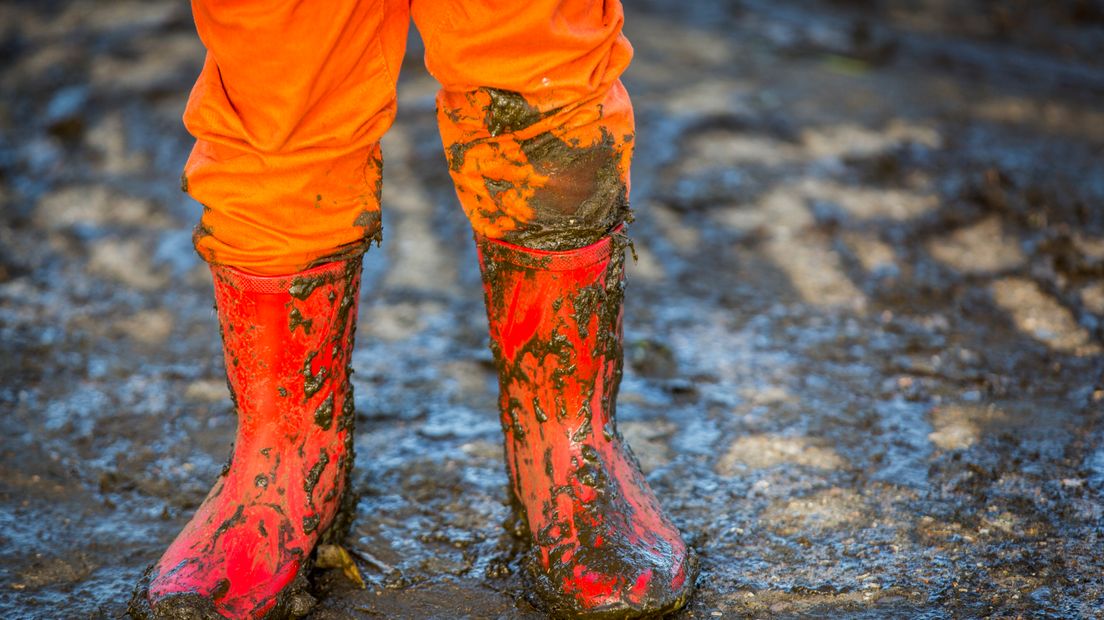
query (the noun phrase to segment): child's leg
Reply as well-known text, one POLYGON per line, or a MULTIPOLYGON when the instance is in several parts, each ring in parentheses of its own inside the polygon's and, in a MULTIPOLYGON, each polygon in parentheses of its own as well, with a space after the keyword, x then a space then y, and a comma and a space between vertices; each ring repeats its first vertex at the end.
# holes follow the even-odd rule
POLYGON ((631 47, 621 34, 622 12, 618 0, 514 3, 416 2, 412 10, 427 46, 426 64, 443 86, 438 98, 438 120, 458 196, 475 229, 483 275, 492 346, 499 372, 501 415, 511 487, 534 543, 528 568, 534 592, 548 611, 575 616, 629 617, 669 611, 685 603, 693 585, 696 563, 676 528, 666 517, 616 428, 614 410, 622 366, 621 329, 624 253, 628 241, 621 228, 629 218, 628 177, 633 141, 632 106, 618 78, 631 58, 631 47))
POLYGON ((353 459, 353 397, 349 379, 362 252, 379 232, 380 137, 395 116, 394 77, 404 49, 409 14, 406 2, 322 2, 236 3, 199 0, 193 3, 197 28, 208 50, 207 62, 190 98, 184 121, 198 140, 186 167, 185 188, 206 207, 196 235, 196 247, 211 264, 229 383, 239 422, 231 460, 192 519, 139 584, 129 611, 137 617, 212 618, 300 617, 313 601, 301 588, 308 560, 319 539, 340 540, 349 522, 343 511, 353 459))
POLYGON ((288 274, 323 260, 360 255, 380 232, 379 201, 381 162, 378 142, 395 116, 395 81, 404 51, 409 18, 407 0, 315 2, 235 3, 195 0, 193 4, 197 30, 209 52, 183 118, 197 142, 185 167, 184 189, 206 207, 194 240, 198 251, 209 262, 264 275, 288 274))
POLYGON ((631 104, 619 78, 631 59, 632 49, 621 33, 622 14, 619 2, 544 1, 519 3, 414 2, 414 16, 426 42, 426 66, 441 83, 437 112, 444 146, 460 201, 477 234, 533 248, 562 249, 589 245, 629 218, 628 189, 634 127, 631 104))

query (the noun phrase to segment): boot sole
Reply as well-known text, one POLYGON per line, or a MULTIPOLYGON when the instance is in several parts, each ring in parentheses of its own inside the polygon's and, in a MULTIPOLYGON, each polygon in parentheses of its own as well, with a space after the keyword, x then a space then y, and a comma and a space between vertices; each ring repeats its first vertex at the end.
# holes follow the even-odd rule
MULTIPOLYGON (((149 587, 156 562, 147 567, 135 586, 125 614, 136 620, 225 620, 226 616, 218 613, 212 600, 199 594, 188 593, 167 597, 158 608, 168 605, 166 609, 153 610, 149 601, 149 587)), ((308 615, 317 600, 309 593, 310 583, 307 577, 314 568, 314 551, 304 562, 292 582, 277 595, 276 605, 260 620, 290 620, 308 615)), ((358 496, 349 485, 351 478, 351 467, 344 492, 333 522, 319 537, 316 547, 321 544, 337 544, 346 538, 355 519, 355 512, 358 496)))

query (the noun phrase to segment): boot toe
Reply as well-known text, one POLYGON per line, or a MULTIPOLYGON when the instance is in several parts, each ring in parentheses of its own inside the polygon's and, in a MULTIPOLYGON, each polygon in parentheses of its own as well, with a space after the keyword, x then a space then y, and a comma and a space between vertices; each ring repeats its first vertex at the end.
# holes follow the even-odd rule
MULTIPOLYGON (((643 595, 631 606, 637 613, 636 617, 658 616, 678 609, 686 604, 694 588, 698 572, 698 562, 693 550, 688 548, 686 554, 673 572, 664 579, 643 580, 645 585, 641 586, 641 581, 637 582, 636 587, 643 591, 643 595)), ((630 596, 636 593, 631 591, 630 596)))
POLYGON ((655 562, 644 566, 615 559, 598 570, 578 564, 573 566, 569 576, 557 578, 539 568, 539 561, 534 557, 530 560, 528 573, 535 604, 556 618, 584 618, 594 620, 657 617, 680 608, 687 602, 693 590, 698 571, 698 561, 692 550, 687 549, 685 555, 671 567, 671 563, 655 562))
POLYGON ((609 609, 608 617, 625 618, 637 618, 658 617, 675 610, 686 604, 692 592, 698 569, 696 557, 688 548, 686 553, 669 572, 656 567, 651 567, 639 572, 636 578, 622 590, 618 599, 603 607, 609 609))
POLYGON ((156 566, 152 565, 146 569, 134 588, 126 613, 127 616, 136 620, 220 620, 225 617, 218 612, 212 599, 192 591, 184 591, 167 593, 159 596, 151 596, 150 589, 154 580, 153 576, 156 566))
POLYGON ((159 620, 222 620, 227 617, 218 612, 214 603, 211 599, 196 593, 177 593, 163 597, 151 606, 152 618, 159 620))

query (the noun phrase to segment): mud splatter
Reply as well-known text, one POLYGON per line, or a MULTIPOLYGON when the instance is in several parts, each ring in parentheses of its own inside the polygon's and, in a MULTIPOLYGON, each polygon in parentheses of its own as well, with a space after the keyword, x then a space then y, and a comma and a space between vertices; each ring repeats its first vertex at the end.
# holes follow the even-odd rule
POLYGON ((334 421, 334 394, 330 393, 323 401, 323 402, 317 409, 314 416, 314 420, 315 424, 324 430, 329 430, 334 421))
POLYGON ((520 131, 529 127, 555 111, 543 113, 531 105, 521 93, 485 87, 481 89, 490 96, 490 103, 486 108, 486 114, 484 122, 491 136, 498 136, 504 133, 520 131))
POLYGON ((293 307, 289 314, 289 332, 293 333, 298 328, 302 328, 305 335, 310 335, 311 329, 313 325, 313 319, 305 319, 299 309, 293 307))

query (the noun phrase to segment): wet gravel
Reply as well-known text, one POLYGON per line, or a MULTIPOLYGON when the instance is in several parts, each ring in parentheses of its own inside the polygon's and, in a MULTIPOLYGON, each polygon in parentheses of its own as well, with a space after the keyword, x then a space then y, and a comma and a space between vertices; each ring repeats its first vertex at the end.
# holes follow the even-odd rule
MULTIPOLYGON (((619 422, 665 505, 703 559, 698 593, 679 617, 1104 617, 1104 428, 1104 8, 1092 0, 1039 3, 827 1, 688 3, 630 2, 627 29, 637 56, 626 78, 639 118, 633 192, 637 262, 629 266, 625 372, 619 422)), ((208 273, 189 245, 199 208, 175 184, 191 143, 178 119, 203 56, 185 5, 172 2, 56 2, 0 4, 0 422, 0 615, 6 618, 118 618, 135 580, 188 519, 229 453, 235 420, 226 395, 208 273)), ((399 119, 385 140, 384 244, 367 255, 356 354, 358 517, 347 543, 368 585, 357 591, 333 574, 318 574, 319 618, 540 618, 522 597, 516 551, 502 526, 508 515, 491 363, 474 249, 451 187, 433 118, 434 81, 423 71, 416 38, 402 70, 399 119)))

